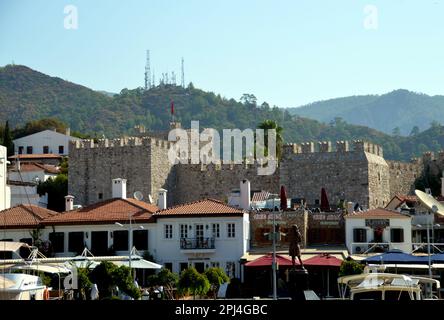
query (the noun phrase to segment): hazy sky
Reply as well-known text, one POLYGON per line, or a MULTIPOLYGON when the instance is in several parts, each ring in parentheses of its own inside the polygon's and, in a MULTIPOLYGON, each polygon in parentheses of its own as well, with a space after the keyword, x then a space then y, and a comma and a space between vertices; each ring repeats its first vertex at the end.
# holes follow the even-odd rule
POLYGON ((324 0, 292 1, 226 0, 222 1, 198 0, 127 1, 101 0, 68 1, 60 0, 0 0, 0 65, 12 63, 26 65, 39 71, 99 90, 118 92, 123 88, 144 86, 145 49, 151 50, 151 65, 159 79, 161 72, 175 71, 180 81, 180 58, 184 56, 186 82, 192 81, 195 86, 237 99, 244 93, 254 93, 259 100, 285 107, 296 106, 318 100, 356 94, 384 93, 399 88, 431 94, 444 94, 444 3, 440 0, 386 0, 380 1, 324 0), (63 13, 66 5, 74 5, 77 9, 78 29, 65 29, 68 14, 63 13))

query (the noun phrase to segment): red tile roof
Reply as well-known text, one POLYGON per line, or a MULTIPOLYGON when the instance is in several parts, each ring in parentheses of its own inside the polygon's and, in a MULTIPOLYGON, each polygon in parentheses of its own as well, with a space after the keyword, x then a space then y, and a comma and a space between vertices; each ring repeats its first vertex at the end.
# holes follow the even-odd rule
POLYGON ((18 159, 16 158, 23 159, 61 159, 62 157, 62 156, 54 154, 17 154, 19 155, 14 155, 9 157, 9 159, 18 159))
POLYGON ((410 218, 410 216, 394 211, 381 208, 376 208, 378 209, 374 209, 365 211, 356 212, 349 214, 346 215, 345 218, 398 218, 410 218))
POLYGON ((157 206, 133 199, 125 199, 115 198, 107 200, 82 208, 62 213, 41 222, 45 225, 67 225, 90 224, 112 224, 116 222, 127 223, 130 214, 134 222, 151 222, 153 213, 159 210, 157 206))
POLYGON ((270 193, 266 191, 263 191, 259 192, 255 192, 252 197, 251 201, 254 202, 264 201, 268 199, 270 195, 270 193))
POLYGON ((57 212, 33 205, 26 205, 22 204, 2 211, 0 211, 0 230, 3 228, 9 229, 14 228, 34 228, 38 227, 43 220, 58 215, 57 212))
POLYGON ((400 200, 400 201, 405 202, 403 201, 410 202, 418 202, 418 198, 414 195, 402 195, 398 194, 394 196, 400 200))
POLYGON ((225 215, 230 216, 241 216, 244 212, 241 210, 228 205, 218 200, 212 199, 205 199, 197 201, 183 204, 175 206, 156 212, 153 216, 157 218, 165 216, 191 216, 195 215, 202 216, 200 215, 223 216, 225 215))
MULTIPOLYGON (((25 162, 20 164, 20 171, 23 172, 45 171, 47 173, 58 174, 60 171, 58 167, 53 165, 42 164, 35 162, 25 162)), ((19 171, 15 168, 10 171, 16 172, 19 171)))

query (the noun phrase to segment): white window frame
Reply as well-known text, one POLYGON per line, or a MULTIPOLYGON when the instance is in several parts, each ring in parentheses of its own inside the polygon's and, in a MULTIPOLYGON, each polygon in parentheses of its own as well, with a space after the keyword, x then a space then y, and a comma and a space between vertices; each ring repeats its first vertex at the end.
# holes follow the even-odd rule
POLYGON ((171 224, 165 224, 164 227, 164 239, 173 239, 173 225, 171 224))
POLYGON ((236 238, 236 224, 231 222, 229 223, 227 223, 227 238, 232 239, 236 238), (232 229, 229 227, 232 226, 232 229))
POLYGON ((180 224, 179 230, 180 234, 179 233, 180 239, 187 238, 188 238, 188 225, 186 224, 180 224))
POLYGON ((220 223, 212 223, 212 237, 216 239, 219 239, 220 237, 220 223))

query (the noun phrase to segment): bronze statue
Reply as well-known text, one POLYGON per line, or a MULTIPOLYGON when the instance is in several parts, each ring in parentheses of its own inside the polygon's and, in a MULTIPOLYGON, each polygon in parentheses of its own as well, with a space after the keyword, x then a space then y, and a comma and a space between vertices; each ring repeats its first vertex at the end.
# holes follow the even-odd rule
POLYGON ((292 258, 293 269, 295 266, 295 257, 298 257, 299 263, 300 261, 301 268, 304 268, 303 263, 301 257, 300 243, 302 242, 302 236, 297 225, 292 225, 292 226, 288 235, 289 243, 289 254, 292 258))

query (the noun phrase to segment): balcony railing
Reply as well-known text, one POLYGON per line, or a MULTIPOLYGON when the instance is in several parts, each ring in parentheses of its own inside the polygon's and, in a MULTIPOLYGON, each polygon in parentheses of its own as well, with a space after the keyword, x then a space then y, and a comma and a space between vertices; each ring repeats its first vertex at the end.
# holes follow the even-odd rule
POLYGON ((180 243, 180 248, 183 250, 206 249, 215 249, 215 239, 213 238, 181 238, 180 243))

